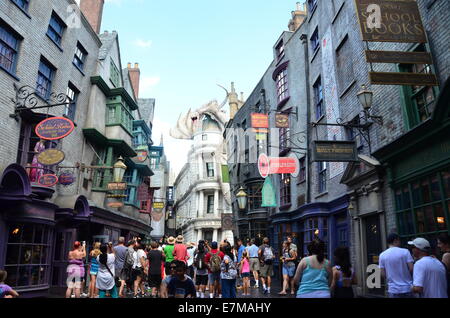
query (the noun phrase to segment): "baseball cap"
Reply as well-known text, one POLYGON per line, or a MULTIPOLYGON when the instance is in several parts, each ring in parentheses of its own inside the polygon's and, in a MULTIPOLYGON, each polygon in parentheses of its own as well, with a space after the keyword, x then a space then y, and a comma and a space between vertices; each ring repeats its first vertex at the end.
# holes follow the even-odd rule
POLYGON ((410 241, 409 240, 408 245, 414 246, 419 249, 425 251, 426 251, 431 248, 429 241, 423 238, 417 238, 412 241, 410 241))

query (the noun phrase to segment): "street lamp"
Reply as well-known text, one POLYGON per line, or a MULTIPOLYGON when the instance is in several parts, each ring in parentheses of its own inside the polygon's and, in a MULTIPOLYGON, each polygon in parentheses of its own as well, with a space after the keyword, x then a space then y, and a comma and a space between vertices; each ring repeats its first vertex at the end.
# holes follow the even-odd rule
POLYGON ((247 206, 247 198, 248 196, 243 187, 241 187, 239 191, 236 195, 238 203, 239 209, 241 210, 245 210, 247 206))
POLYGON ((369 111, 372 105, 373 101, 373 92, 367 89, 365 85, 362 85, 362 90, 359 92, 357 94, 358 99, 362 106, 365 111, 369 111))
POLYGON ((113 169, 113 176, 114 182, 118 183, 122 182, 123 178, 124 175, 127 168, 123 161, 123 159, 121 156, 117 159, 119 160, 114 164, 113 169))

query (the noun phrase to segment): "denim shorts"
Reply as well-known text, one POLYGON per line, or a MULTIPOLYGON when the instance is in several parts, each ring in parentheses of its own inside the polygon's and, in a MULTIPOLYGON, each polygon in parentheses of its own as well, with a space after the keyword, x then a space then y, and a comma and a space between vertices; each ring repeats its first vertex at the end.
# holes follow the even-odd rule
POLYGON ((283 265, 282 270, 282 274, 284 275, 288 275, 290 277, 294 277, 295 273, 295 265, 293 266, 289 266, 283 265))
POLYGON ((209 282, 210 284, 214 284, 215 280, 216 281, 220 284, 221 281, 220 272, 216 272, 218 273, 209 273, 209 282))
POLYGON ((247 273, 241 273, 241 277, 243 278, 247 278, 248 277, 249 279, 250 275, 250 272, 245 272, 247 273))

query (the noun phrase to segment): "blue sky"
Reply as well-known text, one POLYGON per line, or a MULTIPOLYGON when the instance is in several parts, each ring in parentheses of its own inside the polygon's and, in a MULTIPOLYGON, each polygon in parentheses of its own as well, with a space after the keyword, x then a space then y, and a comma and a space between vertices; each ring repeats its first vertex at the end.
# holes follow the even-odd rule
POLYGON ((228 87, 233 80, 236 84, 237 90, 249 95, 272 60, 272 47, 282 31, 287 30, 287 25, 297 1, 285 0, 194 0, 189 1, 143 0, 106 0, 101 30, 115 31, 119 33, 123 67, 129 62, 133 63, 138 62, 141 70, 141 80, 140 97, 149 97, 156 98, 156 110, 153 139, 159 143, 160 133, 164 134, 167 155, 177 171, 185 164, 180 158, 180 152, 186 153, 189 147, 189 142, 172 140, 168 134, 168 129, 175 124, 179 114, 191 108, 195 109, 213 99, 223 101, 224 93, 215 83, 228 87))

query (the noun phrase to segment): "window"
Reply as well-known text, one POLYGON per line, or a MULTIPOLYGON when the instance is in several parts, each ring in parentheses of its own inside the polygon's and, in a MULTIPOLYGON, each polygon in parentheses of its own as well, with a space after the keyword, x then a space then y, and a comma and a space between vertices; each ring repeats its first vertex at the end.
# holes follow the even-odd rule
POLYGON ((248 187, 247 191, 248 193, 248 207, 250 211, 260 209, 262 204, 262 192, 261 192, 263 185, 261 184, 256 184, 248 187))
POLYGON ((47 31, 47 35, 49 36, 51 40, 59 46, 61 46, 61 43, 64 30, 66 26, 65 25, 62 19, 54 12, 53 11, 50 21, 49 26, 47 31))
MULTIPOLYGON (((359 132, 360 131, 355 131, 355 129, 350 127, 346 127, 345 129, 347 141, 355 141, 358 150, 358 154, 361 154, 363 150, 364 146, 362 139, 363 138, 359 132)), ((358 123, 360 123, 360 120, 359 115, 355 117, 351 122, 358 123)))
POLYGON ((75 66, 81 70, 83 70, 85 61, 86 60, 87 52, 82 45, 78 42, 77 45, 75 52, 73 63, 75 64, 75 66))
POLYGON ((319 194, 324 192, 327 190, 326 185, 326 177, 327 177, 326 173, 327 167, 326 162, 319 162, 318 165, 318 190, 319 194))
POLYGON ((20 41, 19 37, 12 29, 5 25, 0 21, 0 67, 13 74, 15 74, 16 63, 17 59, 18 52, 18 48, 20 41))
MULTIPOLYGON (((434 107, 437 94, 433 86, 423 86, 418 85, 414 86, 403 86, 403 90, 405 97, 407 119, 409 128, 412 128, 431 117, 434 107)), ((432 73, 431 65, 421 64, 411 64, 409 65, 400 65, 400 70, 403 72, 407 72, 428 74, 432 73)), ((422 52, 426 51, 425 45, 419 45, 415 51, 422 52)))
POLYGON ((288 128, 280 128, 279 131, 279 142, 280 152, 282 152, 287 149, 288 149, 289 145, 289 142, 288 142, 290 135, 290 129, 288 128))
POLYGON ((207 198, 207 214, 211 214, 214 213, 214 195, 208 195, 207 198))
POLYGON ((36 90, 39 95, 43 98, 47 100, 50 96, 51 92, 53 77, 54 79, 55 68, 47 61, 43 58, 41 58, 40 64, 39 66, 36 90))
POLYGON ((120 74, 118 69, 113 60, 111 58, 110 63, 110 80, 114 86, 115 87, 119 87, 120 85, 120 74))
POLYGON ((107 125, 121 125, 131 134, 133 130, 133 122, 134 118, 129 107, 123 103, 119 102, 120 103, 107 104, 108 110, 106 114, 107 118, 107 125))
POLYGON ((308 0, 308 4, 309 12, 312 12, 317 6, 317 0, 308 0))
POLYGON ((10 224, 8 230, 8 239, 5 265, 5 269, 8 273, 6 284, 18 289, 40 286, 45 286, 49 284, 51 246, 48 242, 52 242, 52 232, 50 228, 44 225, 32 224, 10 224))
POLYGON ((336 67, 338 75, 337 78, 339 91, 341 94, 353 83, 355 78, 353 66, 353 61, 352 57, 353 55, 350 41, 348 39, 348 35, 344 39, 336 50, 336 67))
POLYGON ((69 82, 67 89, 67 93, 66 94, 68 98, 68 101, 66 101, 70 104, 68 106, 66 105, 65 115, 70 119, 73 121, 75 119, 76 107, 77 100, 79 95, 79 91, 78 90, 73 84, 69 82))
POLYGON ((310 39, 311 45, 311 47, 314 53, 317 49, 318 50, 320 42, 319 39, 318 26, 313 33, 310 39))
POLYGON ((27 12, 28 10, 29 4, 29 0, 12 0, 14 3, 24 11, 27 12))
POLYGON ((277 45, 276 50, 277 59, 280 60, 284 58, 285 54, 285 49, 283 41, 282 41, 277 45))
POLYGON ((326 218, 315 217, 304 220, 304 224, 303 243, 304 243, 303 250, 303 255, 309 255, 307 247, 316 237, 320 238, 325 244, 325 257, 328 253, 328 244, 329 240, 328 235, 328 221, 326 218))
POLYGON ((285 100, 289 97, 288 87, 287 74, 287 68, 286 68, 279 73, 276 78, 277 95, 278 99, 278 104, 285 100))
POLYGON ((437 173, 423 177, 412 182, 398 187, 394 190, 395 198, 395 203, 399 233, 405 240, 420 236, 428 239, 434 241, 437 235, 442 232, 448 232, 450 229, 449 221, 450 201, 450 166, 437 173))
POLYGON ((321 80, 320 76, 319 78, 316 82, 313 87, 314 91, 315 102, 316 106, 316 120, 318 120, 324 115, 323 106, 323 93, 321 81, 321 80))
POLYGON ((207 172, 207 176, 210 177, 214 177, 214 172, 215 174, 214 168, 214 164, 212 163, 206 163, 207 172))
POLYGON ((304 157, 299 160, 300 169, 299 170, 299 182, 302 182, 306 180, 306 157, 304 157))
POLYGON ((283 174, 281 175, 280 184, 280 205, 282 206, 286 205, 291 204, 291 179, 289 174, 283 174))
POLYGON ((207 137, 209 137, 205 134, 202 135, 202 140, 205 141, 207 141, 207 137))

